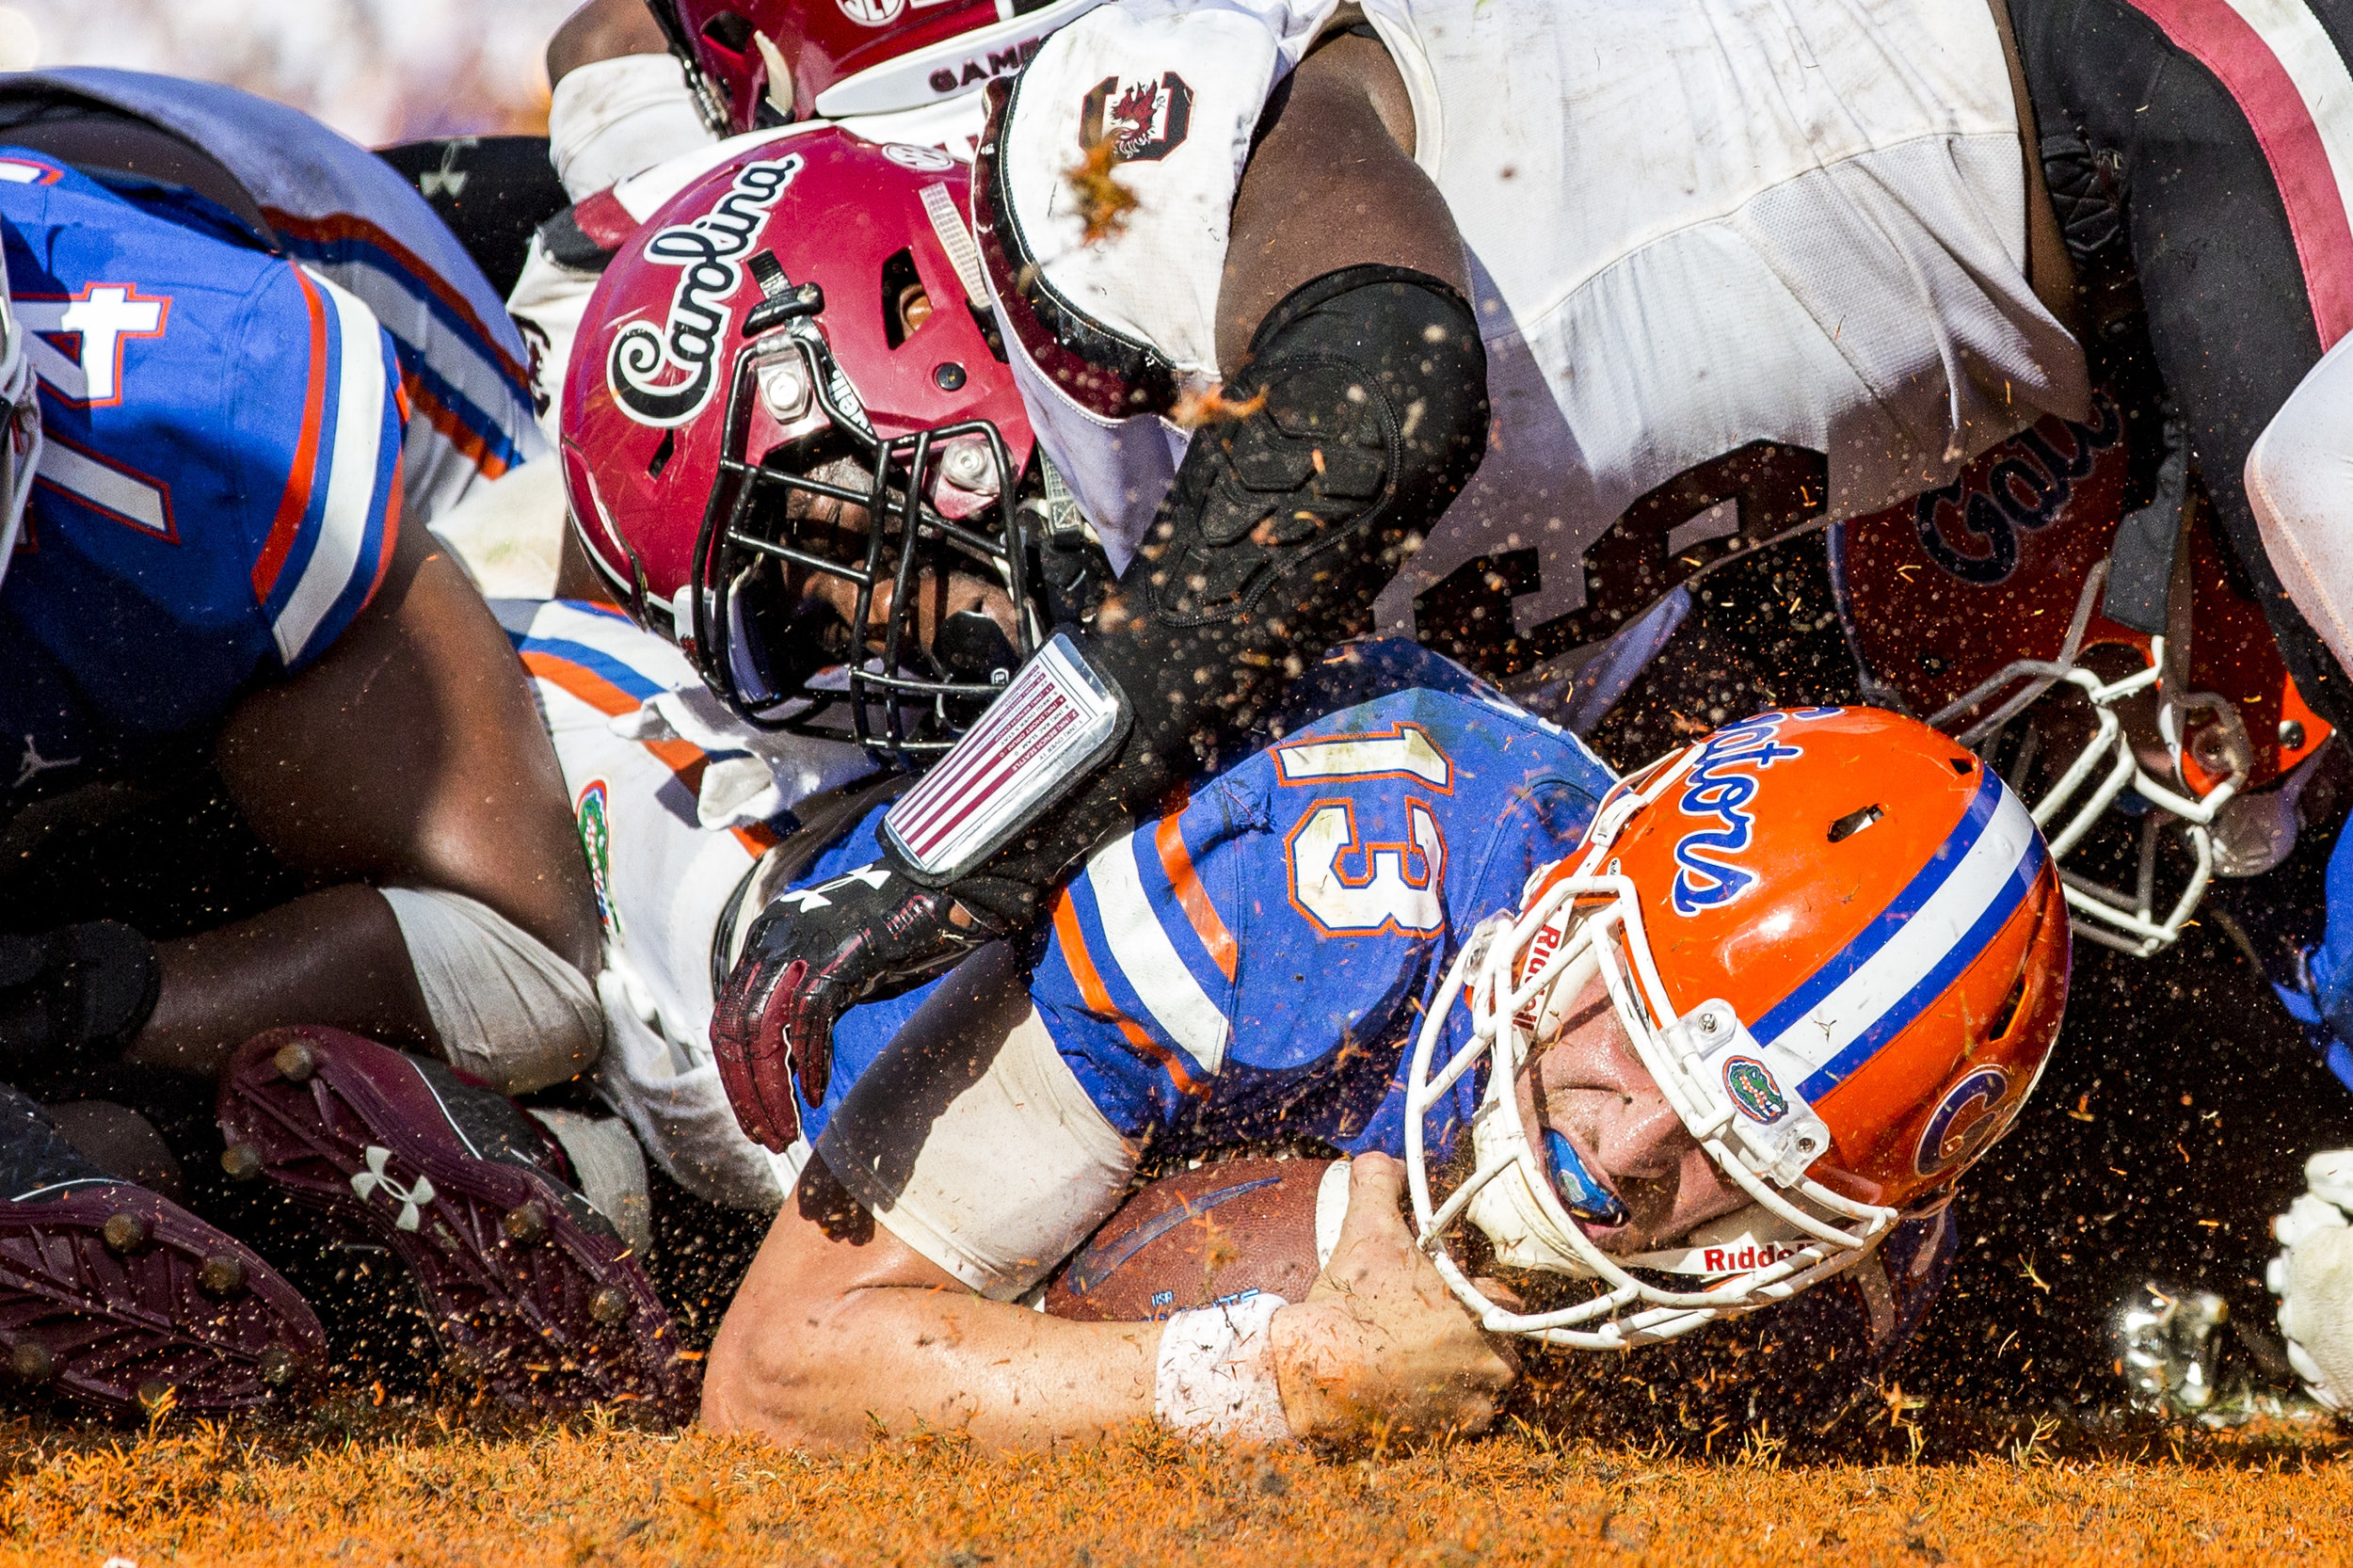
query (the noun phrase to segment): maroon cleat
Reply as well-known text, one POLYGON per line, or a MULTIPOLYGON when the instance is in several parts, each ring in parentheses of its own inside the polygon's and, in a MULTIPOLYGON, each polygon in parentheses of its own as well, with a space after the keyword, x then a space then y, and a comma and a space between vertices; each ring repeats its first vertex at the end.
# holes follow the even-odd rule
POLYGON ((446 1066, 329 1028, 272 1030, 241 1047, 222 1078, 217 1107, 231 1172, 264 1176, 296 1202, 316 1209, 344 1236, 387 1246, 414 1279, 451 1372, 478 1381, 496 1396, 546 1407, 640 1400, 679 1420, 692 1416, 698 1392, 696 1364, 680 1356, 676 1328, 641 1265, 608 1221, 566 1183, 553 1142, 509 1098, 464 1081, 446 1066))
POLYGON ((34 1102, 10 1089, 0 1090, 0 1386, 119 1417, 174 1412, 209 1416, 256 1409, 312 1382, 326 1361, 327 1339, 303 1297, 255 1254, 214 1226, 148 1189, 117 1180, 74 1150, 34 1102))

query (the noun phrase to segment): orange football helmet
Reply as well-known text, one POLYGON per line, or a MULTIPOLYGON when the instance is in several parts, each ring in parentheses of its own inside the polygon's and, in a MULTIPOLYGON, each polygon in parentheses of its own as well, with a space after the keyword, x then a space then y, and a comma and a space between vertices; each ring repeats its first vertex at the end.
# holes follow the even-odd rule
POLYGON ((2282 661, 2262 608, 2236 589, 2207 510, 2201 505, 2179 552, 2161 636, 2119 624, 2101 612, 2124 498, 2126 456, 2120 412, 2103 396, 2083 424, 2052 418, 1977 458, 1951 486, 1832 530, 1831 569, 1842 618, 1871 699, 1912 712, 1987 756, 2009 736, 2001 764, 2032 800, 2034 821, 2048 833, 2080 936, 2145 957, 2176 941, 2214 875, 2252 875, 2281 859, 2294 840, 2294 793, 2266 790, 2318 752, 2332 731, 2305 704, 2282 661), (2139 810, 2137 865, 2132 887, 2105 886, 2067 863, 2105 813, 2139 810), (2081 693, 2094 721, 2087 737, 2055 758, 2046 749, 2066 728, 2027 712, 2057 689, 2081 693), (2159 834, 2177 823, 2193 864, 2187 882, 2169 899, 2156 890, 2159 834), (2038 760, 2053 781, 2037 791, 2027 782, 2038 760), (2150 710, 2137 738, 2126 719, 2137 705, 2150 710))
POLYGON ((1532 876, 1519 911, 1486 921, 1457 961, 1419 1035, 1406 1076, 1405 1161, 1421 1245, 1485 1327, 1579 1348, 1619 1348, 1676 1337, 1710 1320, 1783 1301, 1861 1262, 1902 1217, 1928 1212, 2013 1119, 2044 1067, 2064 1011, 2070 948, 2065 905, 2045 844, 2021 800, 1977 757, 1921 723, 1867 708, 1771 712, 1726 728, 1628 777, 1605 799, 1578 852, 1532 876), (1697 1228, 1672 1249, 1623 1256, 1603 1253, 1571 1212, 1586 1178, 1523 1124, 1515 1084, 1597 979, 1639 1057, 1687 1128, 1751 1206, 1697 1228), (1598 1279, 1597 1292, 1567 1308, 1519 1312, 1491 1301, 1451 1254, 1449 1238, 1465 1221, 1483 1231, 1499 1263, 1598 1279), (1473 1173, 1438 1202, 1422 1122, 1461 1078, 1484 1063, 1488 1073, 1472 1128, 1473 1173), (1433 1059, 1458 1000, 1472 1016, 1465 1043, 1442 1064, 1433 1059), (1658 1275, 1703 1276, 1690 1289, 1658 1283, 1658 1275))

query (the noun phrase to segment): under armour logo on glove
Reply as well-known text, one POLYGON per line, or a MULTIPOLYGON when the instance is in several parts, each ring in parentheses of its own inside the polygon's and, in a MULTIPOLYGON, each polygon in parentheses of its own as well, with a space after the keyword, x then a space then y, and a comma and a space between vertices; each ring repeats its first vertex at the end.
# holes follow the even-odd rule
POLYGON ((365 1201, 380 1189, 403 1206, 395 1223, 397 1229, 412 1232, 420 1230, 421 1206, 431 1203, 438 1194, 429 1177, 421 1173, 413 1183, 405 1188, 386 1173, 392 1156, 390 1149, 371 1144, 364 1152, 365 1169, 350 1176, 350 1184, 357 1196, 365 1201))
POLYGON ((859 884, 871 890, 879 890, 889 879, 889 872, 877 863, 853 869, 840 877, 815 887, 792 890, 777 896, 774 903, 791 905, 801 913, 830 906, 835 901, 825 895, 839 892, 853 883, 859 884))

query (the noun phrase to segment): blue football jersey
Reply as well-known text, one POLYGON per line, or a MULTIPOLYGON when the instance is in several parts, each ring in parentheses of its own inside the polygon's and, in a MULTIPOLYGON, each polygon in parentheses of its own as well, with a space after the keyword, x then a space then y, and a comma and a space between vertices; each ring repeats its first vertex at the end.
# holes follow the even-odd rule
POLYGON ((24 73, 8 79, 8 90, 27 94, 71 93, 146 120, 205 150, 251 194, 286 254, 364 300, 392 338, 413 414, 405 438, 404 496, 410 513, 429 522, 473 487, 548 453, 530 392, 530 352, 488 279, 416 190, 383 160, 307 114, 226 86, 136 72, 86 68, 24 73))
MULTIPOLYGON (((1166 1158, 1240 1141, 1315 1140, 1347 1151, 1402 1152, 1402 1075, 1419 1023, 1465 938, 1481 919, 1515 907, 1530 873, 1573 850, 1614 776, 1582 744, 1448 665, 1450 688, 1395 691, 1327 714, 1197 787, 1180 809, 1105 843, 1060 894, 1030 985, 1032 1000, 1063 1056, 1111 1126, 1166 1158)), ((850 1012, 840 1021, 826 1103, 807 1119, 812 1139, 930 988, 850 1012)), ((808 882, 824 881, 877 856, 872 819, 812 865, 808 882)), ((1475 1108, 1475 1083, 1458 1090, 1457 1121, 1475 1108)), ((1443 1143, 1453 1125, 1433 1120, 1429 1133, 1443 1143)), ((1446 1048, 1468 1023, 1458 1009, 1446 1048)))
POLYGON ((367 604, 390 557, 399 523, 403 403, 393 346, 364 303, 332 282, 164 208, 137 205, 40 154, 0 147, 0 216, 9 289, 38 378, 45 442, 26 519, 0 593, 0 807, 207 736, 252 682, 305 667, 367 604))

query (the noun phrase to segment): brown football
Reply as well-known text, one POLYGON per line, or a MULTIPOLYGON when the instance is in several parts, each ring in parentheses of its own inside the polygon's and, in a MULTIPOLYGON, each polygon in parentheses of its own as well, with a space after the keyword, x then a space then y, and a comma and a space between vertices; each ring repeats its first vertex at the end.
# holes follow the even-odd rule
POLYGON ((1345 1163, 1328 1160, 1250 1157, 1206 1164, 1157 1179, 1131 1195, 1049 1281, 1044 1305, 1048 1314, 1078 1320, 1131 1321, 1152 1320, 1258 1292, 1302 1302, 1319 1274, 1319 1202, 1323 1202, 1325 1240, 1335 1239, 1346 1201, 1345 1163))

